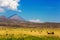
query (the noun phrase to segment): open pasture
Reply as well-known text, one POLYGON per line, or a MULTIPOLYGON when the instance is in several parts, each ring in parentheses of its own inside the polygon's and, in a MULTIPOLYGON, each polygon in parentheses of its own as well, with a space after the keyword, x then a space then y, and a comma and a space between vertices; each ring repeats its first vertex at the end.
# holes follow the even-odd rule
POLYGON ((17 39, 22 40, 34 40, 32 39, 37 40, 49 40, 47 39, 52 40, 60 40, 60 28, 53 28, 55 29, 51 28, 13 28, 9 27, 11 28, 5 27, 0 27, 0 39, 3 40, 1 39, 6 40, 19 40, 17 39))

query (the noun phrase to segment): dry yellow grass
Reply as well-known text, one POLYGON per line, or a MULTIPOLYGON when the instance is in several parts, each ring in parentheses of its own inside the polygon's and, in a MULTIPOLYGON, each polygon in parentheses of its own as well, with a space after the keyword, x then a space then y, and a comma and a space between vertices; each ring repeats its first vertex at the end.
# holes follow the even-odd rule
POLYGON ((49 36, 60 36, 60 28, 53 28, 55 29, 49 28, 42 28, 44 29, 40 28, 10 28, 4 27, 0 27, 0 35, 4 35, 8 34, 11 35, 9 34, 14 34, 15 37, 18 37, 23 34, 23 35, 27 34, 26 35, 39 36, 46 36, 44 35, 49 36), (49 34, 46 32, 54 32, 54 34, 49 34))

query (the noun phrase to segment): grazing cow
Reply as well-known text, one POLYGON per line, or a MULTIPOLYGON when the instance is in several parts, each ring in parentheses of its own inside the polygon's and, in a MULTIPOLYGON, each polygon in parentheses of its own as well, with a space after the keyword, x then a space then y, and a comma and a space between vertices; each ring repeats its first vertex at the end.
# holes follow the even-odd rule
POLYGON ((54 32, 47 32, 47 34, 54 34, 54 32))

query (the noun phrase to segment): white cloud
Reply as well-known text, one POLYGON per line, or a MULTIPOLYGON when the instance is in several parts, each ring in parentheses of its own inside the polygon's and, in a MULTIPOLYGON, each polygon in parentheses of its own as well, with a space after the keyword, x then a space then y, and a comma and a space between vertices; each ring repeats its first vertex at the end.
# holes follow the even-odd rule
POLYGON ((14 10, 18 10, 18 8, 16 8, 20 5, 17 3, 21 1, 19 0, 0 0, 0 7, 8 8, 9 9, 14 10))
POLYGON ((0 8, 0 12, 5 12, 3 8, 0 8))
POLYGON ((39 23, 43 23, 45 22, 38 20, 40 19, 35 19, 37 20, 28 20, 31 22, 39 23))

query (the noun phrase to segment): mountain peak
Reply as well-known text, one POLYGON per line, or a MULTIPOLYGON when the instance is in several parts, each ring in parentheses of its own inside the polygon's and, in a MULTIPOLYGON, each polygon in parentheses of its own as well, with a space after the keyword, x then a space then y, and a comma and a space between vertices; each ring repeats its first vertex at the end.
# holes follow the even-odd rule
POLYGON ((18 20, 24 20, 22 17, 16 14, 15 14, 11 16, 10 15, 9 19, 18 20))

